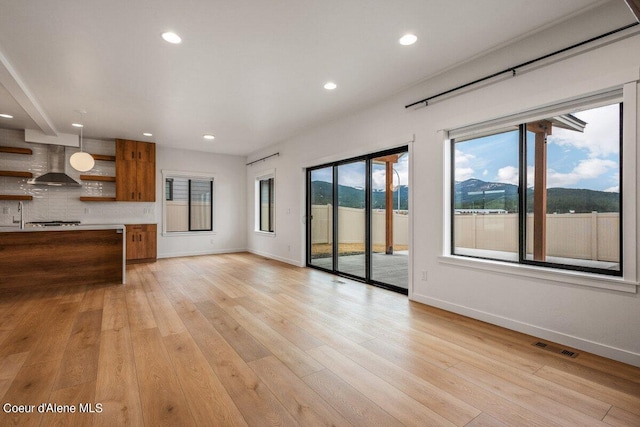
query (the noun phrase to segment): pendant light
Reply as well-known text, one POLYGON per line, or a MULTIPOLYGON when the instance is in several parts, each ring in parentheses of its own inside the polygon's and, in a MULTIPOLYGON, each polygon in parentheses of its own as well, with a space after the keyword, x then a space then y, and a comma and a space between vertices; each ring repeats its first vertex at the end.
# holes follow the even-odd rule
POLYGON ((70 163, 72 167, 76 170, 80 172, 86 172, 90 170, 94 167, 95 163, 94 158, 90 154, 83 151, 83 121, 81 121, 79 125, 80 131, 79 143, 80 151, 73 154, 70 158, 70 163))

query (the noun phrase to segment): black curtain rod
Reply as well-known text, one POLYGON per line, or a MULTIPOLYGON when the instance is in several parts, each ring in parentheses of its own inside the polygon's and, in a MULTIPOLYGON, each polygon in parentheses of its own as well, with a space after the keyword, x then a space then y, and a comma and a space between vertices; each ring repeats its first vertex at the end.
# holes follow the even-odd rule
POLYGON ((532 64, 587 44, 609 36, 633 27, 639 24, 637 21, 633 23, 617 29, 597 36, 581 42, 525 62, 470 82, 431 96, 405 106, 405 108, 409 108, 419 104, 425 103, 426 107, 430 100, 434 99, 468 87, 507 73, 511 73, 515 76, 518 69, 532 64))
POLYGON ((246 166, 252 165, 253 164, 267 159, 275 156, 279 156, 279 152, 273 154, 272 155, 266 156, 262 158, 256 160, 246 164, 246 166))

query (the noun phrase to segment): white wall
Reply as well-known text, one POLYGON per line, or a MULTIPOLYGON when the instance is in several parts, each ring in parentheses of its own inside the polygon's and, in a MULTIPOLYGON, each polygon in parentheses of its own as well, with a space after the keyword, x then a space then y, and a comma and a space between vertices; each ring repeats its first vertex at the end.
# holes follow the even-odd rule
POLYGON ((215 154, 167 148, 157 146, 157 219, 159 232, 158 241, 158 258, 181 256, 209 254, 242 251, 246 250, 247 235, 246 222, 246 173, 246 157, 215 154), (164 197, 164 185, 162 179, 162 170, 214 175, 214 233, 205 232, 191 233, 187 235, 174 233, 162 234, 162 201, 164 197))
MULTIPOLYGON (((304 265, 305 167, 403 145, 415 137, 415 142, 410 143, 412 184, 410 197, 413 238, 411 251, 413 278, 421 278, 423 270, 427 272, 428 281, 415 280, 410 284, 409 297, 415 300, 640 366, 640 299, 637 294, 580 285, 568 274, 514 274, 499 267, 484 269, 465 264, 456 265, 443 260, 446 199, 445 142, 441 131, 528 110, 624 83, 637 74, 640 67, 640 36, 636 35, 596 49, 569 56, 529 72, 433 103, 426 108, 404 109, 406 104, 496 71, 608 31, 634 21, 623 2, 606 4, 538 35, 526 38, 426 81, 422 84, 372 106, 250 155, 248 161, 278 152, 281 154, 247 168, 247 200, 254 200, 254 180, 261 169, 276 169, 276 236, 267 236, 250 231, 247 242, 250 251, 298 265, 304 265)), ((247 228, 253 231, 254 207, 248 204, 247 228)), ((633 246, 640 235, 624 236, 633 246)), ((635 181, 623 184, 637 191, 635 181)), ((640 165, 640 159, 625 159, 640 165)))

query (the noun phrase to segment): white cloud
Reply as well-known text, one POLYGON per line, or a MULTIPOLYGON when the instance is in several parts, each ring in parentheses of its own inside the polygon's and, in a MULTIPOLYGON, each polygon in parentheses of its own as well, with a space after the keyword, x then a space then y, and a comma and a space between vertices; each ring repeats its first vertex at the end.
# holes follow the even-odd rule
POLYGON ((519 181, 519 172, 517 167, 511 166, 507 166, 499 169, 498 171, 496 179, 497 182, 518 185, 519 181))
POLYGON ((471 154, 465 153, 458 149, 455 149, 455 180, 460 182, 475 177, 475 170, 468 165, 477 157, 471 154))
POLYGON ((611 160, 600 159, 596 158, 589 159, 583 160, 574 168, 573 173, 577 174, 583 178, 595 178, 605 173, 610 169, 617 167, 617 163, 611 160))
POLYGON ((364 162, 355 162, 342 165, 338 166, 338 184, 341 185, 358 188, 365 188, 365 166, 364 162))
POLYGON ((455 152, 455 163, 456 167, 460 167, 459 166, 463 167, 469 165, 473 159, 477 156, 472 155, 474 154, 465 153, 458 149, 456 149, 455 152))
POLYGON ((564 187, 573 185, 584 179, 592 179, 597 178, 612 169, 617 168, 617 163, 610 160, 593 158, 582 160, 570 173, 561 173, 549 168, 547 172, 547 188, 558 187, 564 187))
MULTIPOLYGON (((612 169, 617 169, 618 165, 614 161, 602 159, 584 159, 570 172, 566 173, 562 173, 552 169, 547 169, 547 188, 566 187, 574 185, 585 179, 592 179, 597 178, 608 172, 612 169)), ((509 166, 499 170, 497 180, 507 183, 517 184, 517 178, 513 178, 514 167, 509 166)), ((534 187, 534 172, 535 168, 530 164, 527 169, 527 183, 528 187, 534 187)), ((615 186, 603 191, 619 191, 617 186, 615 186)))
POLYGON ((619 152, 619 108, 617 103, 613 105, 606 106, 575 113, 574 115, 587 123, 583 133, 568 130, 555 127, 548 139, 548 144, 556 144, 563 147, 570 148, 572 147, 588 151, 590 158, 605 157, 619 152))
POLYGON ((612 192, 619 193, 620 191, 620 190, 619 186, 615 186, 608 188, 602 191, 608 192, 612 192))
MULTIPOLYGON (((409 182, 409 165, 408 160, 410 154, 406 153, 400 157, 397 163, 393 164, 393 168, 395 172, 392 172, 393 187, 400 185, 406 186, 409 182)), ((372 188, 375 190, 383 190, 386 186, 386 167, 382 164, 375 164, 374 162, 372 173, 372 188)))
POLYGON ((384 169, 376 169, 372 171, 372 188, 377 190, 384 189, 386 184, 386 174, 384 169))
POLYGON ((464 181, 466 180, 474 177, 474 170, 471 168, 456 168, 455 171, 455 180, 459 182, 464 181))

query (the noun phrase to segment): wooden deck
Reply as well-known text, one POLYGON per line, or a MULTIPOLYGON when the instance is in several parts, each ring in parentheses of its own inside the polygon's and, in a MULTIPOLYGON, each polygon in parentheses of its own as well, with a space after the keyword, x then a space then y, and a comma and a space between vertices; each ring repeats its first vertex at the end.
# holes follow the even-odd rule
POLYGON ((535 338, 408 301, 407 297, 311 269, 296 268, 247 253, 160 260, 156 263, 130 266, 127 285, 89 286, 0 295, 0 425, 174 426, 285 425, 545 426, 640 425, 640 369, 582 352, 574 359, 533 347, 535 338), (37 413, 39 403, 54 403, 69 411, 89 402, 95 413, 37 413), (35 405, 35 413, 5 413, 6 405, 35 405))

